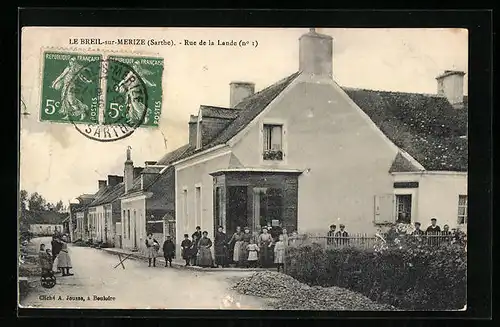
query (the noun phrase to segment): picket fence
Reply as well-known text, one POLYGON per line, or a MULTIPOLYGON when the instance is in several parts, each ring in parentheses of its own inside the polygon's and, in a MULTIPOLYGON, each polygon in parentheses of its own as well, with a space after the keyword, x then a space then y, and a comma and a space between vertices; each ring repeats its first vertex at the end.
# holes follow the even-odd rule
MULTIPOLYGON (((324 248, 332 248, 355 247, 361 249, 373 249, 375 245, 383 242, 382 238, 385 239, 387 235, 384 233, 379 236, 363 233, 349 235, 348 237, 333 237, 313 235, 299 235, 289 240, 289 246, 297 246, 309 244, 317 244, 324 248)), ((422 243, 434 246, 439 246, 443 244, 447 244, 452 243, 454 239, 454 235, 441 232, 441 233, 432 234, 412 235, 414 237, 418 237, 422 243)))

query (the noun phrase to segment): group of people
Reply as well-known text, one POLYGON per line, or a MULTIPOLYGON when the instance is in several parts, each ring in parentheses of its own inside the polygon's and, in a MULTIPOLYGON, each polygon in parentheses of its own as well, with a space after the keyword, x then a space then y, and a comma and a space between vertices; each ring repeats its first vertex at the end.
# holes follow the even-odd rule
POLYGON ((190 239, 188 234, 184 234, 184 239, 181 243, 181 254, 186 266, 194 265, 204 267, 227 267, 234 264, 238 267, 270 267, 277 266, 278 270, 282 269, 284 262, 285 248, 288 244, 288 235, 286 229, 282 229, 279 233, 271 233, 269 226, 262 228, 260 234, 250 232, 250 228, 246 227, 242 229, 240 226, 236 227, 236 231, 229 237, 224 231, 222 226, 219 226, 215 234, 213 242, 208 236, 208 231, 201 232, 201 228, 197 225, 196 230, 192 235, 190 239), (213 245, 215 257, 213 259, 211 250, 213 245))
POLYGON ((330 229, 327 234, 327 245, 348 245, 349 243, 349 233, 345 230, 345 226, 344 224, 340 224, 339 226, 339 230, 337 232, 336 227, 338 227, 334 224, 332 224, 331 226, 330 224, 330 229))
POLYGON ((69 271, 72 267, 71 258, 69 254, 67 243, 68 243, 68 238, 66 235, 62 235, 58 233, 55 233, 52 238, 51 245, 51 249, 47 248, 45 244, 41 243, 39 249, 39 258, 40 266, 42 270, 42 275, 62 273, 62 276, 71 276, 74 274, 69 271), (57 259, 57 269, 58 270, 54 271, 54 264, 57 259))

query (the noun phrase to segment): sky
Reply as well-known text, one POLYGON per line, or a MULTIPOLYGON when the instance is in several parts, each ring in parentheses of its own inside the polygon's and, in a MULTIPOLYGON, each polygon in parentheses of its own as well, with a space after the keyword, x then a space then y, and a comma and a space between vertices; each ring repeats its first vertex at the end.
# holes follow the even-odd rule
MULTIPOLYGON (((80 194, 97 192, 98 179, 107 179, 107 175, 122 175, 127 145, 132 148, 132 157, 135 166, 143 166, 145 161, 156 161, 166 153, 187 143, 189 115, 197 113, 199 105, 229 106, 229 83, 233 80, 254 82, 258 91, 298 70, 299 37, 309 30, 304 28, 247 28, 191 28, 75 28, 29 27, 22 30, 21 57, 21 99, 30 115, 21 117, 20 144, 20 188, 32 193, 38 192, 51 202, 62 200, 66 203, 80 194), (163 77, 163 102, 160 125, 157 129, 138 129, 129 137, 113 142, 98 142, 84 137, 72 125, 39 121, 42 73, 42 52, 52 49, 103 52, 136 53, 164 58, 165 66, 163 77), (175 42, 209 40, 258 42, 257 47, 191 46, 155 46, 69 45, 69 38, 93 38, 104 40, 120 38, 138 38, 171 40, 175 42)), ((468 73, 468 30, 458 29, 327 29, 318 28, 318 32, 333 36, 333 60, 334 80, 342 86, 370 89, 433 94, 437 92, 436 77, 445 70, 460 70, 468 73)), ((464 82, 464 91, 467 95, 467 73, 464 82)))

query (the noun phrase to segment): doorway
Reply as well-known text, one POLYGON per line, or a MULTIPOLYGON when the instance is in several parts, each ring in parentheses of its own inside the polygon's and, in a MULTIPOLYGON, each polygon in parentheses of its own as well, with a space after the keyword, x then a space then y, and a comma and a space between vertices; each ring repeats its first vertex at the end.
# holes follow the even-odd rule
MULTIPOLYGON (((227 218, 225 225, 226 229, 226 233, 233 234, 237 226, 239 226, 243 229, 244 227, 248 225, 247 206, 248 197, 247 196, 247 186, 232 186, 228 188, 228 207, 227 218)), ((219 222, 224 226, 223 222, 219 222)))
POLYGON ((412 195, 410 194, 405 194, 403 195, 396 195, 396 212, 397 222, 400 223, 404 223, 408 224, 411 223, 412 203, 412 195))

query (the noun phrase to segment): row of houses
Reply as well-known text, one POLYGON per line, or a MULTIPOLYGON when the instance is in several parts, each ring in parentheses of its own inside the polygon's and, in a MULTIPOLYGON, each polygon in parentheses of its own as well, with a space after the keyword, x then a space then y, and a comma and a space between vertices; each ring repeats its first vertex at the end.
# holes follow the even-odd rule
POLYGON ((373 233, 379 227, 397 220, 412 223, 419 220, 424 225, 434 216, 440 224, 467 229, 467 169, 468 163, 467 130, 468 103, 463 91, 464 72, 448 71, 437 77, 437 94, 403 93, 349 88, 338 85, 333 78, 333 39, 312 29, 299 39, 299 70, 257 93, 252 82, 231 82, 228 107, 201 105, 195 115, 191 115, 188 125, 189 139, 186 144, 167 154, 159 154, 159 160, 145 163, 144 167, 134 167, 130 147, 126 152, 123 176, 108 176, 108 181, 99 181, 97 194, 80 196, 83 206, 76 214, 76 234, 83 238, 90 238, 128 249, 141 249, 147 232, 153 232, 158 240, 169 234, 179 241, 185 233, 191 234, 198 225, 212 236, 217 226, 222 225, 229 234, 239 225, 256 229, 269 223, 301 232, 325 232, 331 223, 344 223, 352 233, 373 233))

